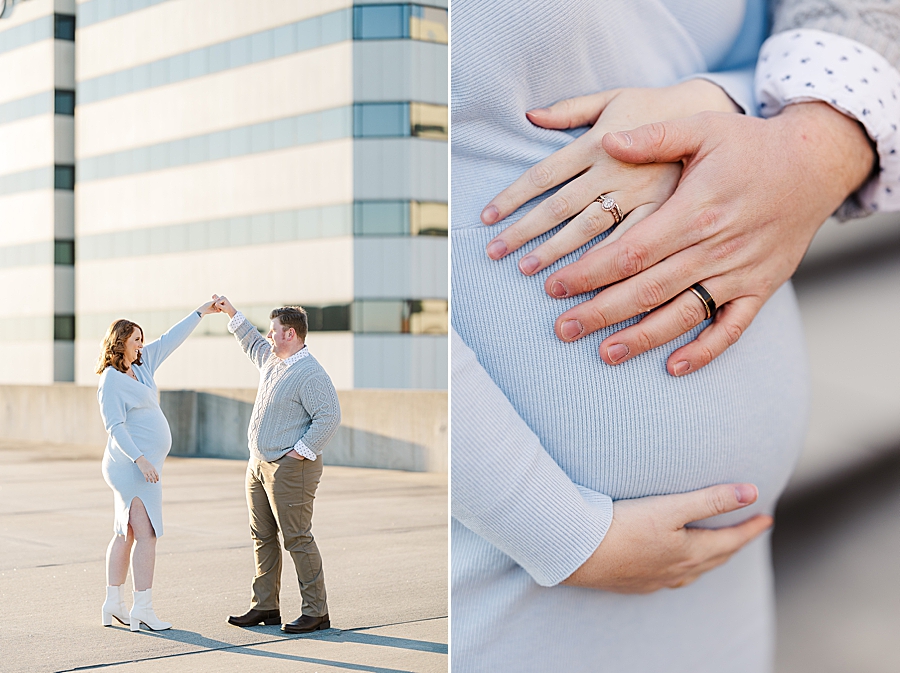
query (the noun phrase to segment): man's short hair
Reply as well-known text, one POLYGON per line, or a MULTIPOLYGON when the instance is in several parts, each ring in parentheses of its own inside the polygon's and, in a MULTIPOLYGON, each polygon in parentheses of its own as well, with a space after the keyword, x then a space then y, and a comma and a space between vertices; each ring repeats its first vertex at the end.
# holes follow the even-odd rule
POLYGON ((270 320, 278 318, 281 325, 285 328, 293 328, 300 339, 305 342, 308 330, 308 316, 306 310, 299 306, 286 306, 274 309, 270 312, 270 320))

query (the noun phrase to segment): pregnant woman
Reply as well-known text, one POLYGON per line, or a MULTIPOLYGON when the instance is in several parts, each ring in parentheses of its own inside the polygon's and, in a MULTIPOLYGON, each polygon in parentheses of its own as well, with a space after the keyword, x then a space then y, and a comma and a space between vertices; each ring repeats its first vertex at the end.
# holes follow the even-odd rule
POLYGON ((102 420, 109 435, 102 463, 103 477, 114 493, 115 505, 114 534, 107 551, 107 596, 102 608, 102 624, 108 627, 114 618, 138 632, 142 623, 152 630, 168 630, 172 625, 157 618, 152 607, 152 588, 157 538, 163 535, 161 485, 163 463, 171 446, 171 435, 167 421, 160 408, 154 374, 163 361, 192 333, 204 315, 219 312, 212 301, 199 307, 156 340, 144 346, 141 326, 127 320, 117 320, 109 327, 96 372, 100 375, 98 395, 102 420), (130 613, 125 607, 123 589, 131 557, 134 603, 130 613))
MULTIPOLYGON (((710 129, 734 118, 780 132, 777 152, 794 162, 785 190, 799 183, 796 202, 758 194, 759 240, 769 235, 763 226, 783 211, 804 213, 820 223, 869 176, 873 155, 858 124, 825 104, 793 105, 773 121, 747 120, 736 111, 753 112, 753 71, 767 22, 763 2, 650 0, 558 2, 453 2, 452 105, 452 295, 453 299, 452 446, 452 658, 455 671, 759 672, 770 670, 773 640, 773 599, 768 535, 760 536, 790 475, 805 434, 808 388, 804 343, 793 289, 780 278, 739 341, 712 363, 687 376, 667 368, 668 354, 691 343, 710 323, 705 297, 683 291, 667 307, 683 308, 689 330, 671 344, 620 358, 601 347, 616 331, 641 324, 625 315, 609 321, 602 293, 588 303, 594 251, 572 267, 586 277, 557 293, 552 279, 588 250, 595 237, 622 220, 609 240, 625 238, 676 199, 700 171, 669 164, 625 165, 606 156, 603 123, 610 132, 711 111, 710 129), (625 87, 654 87, 595 99, 592 119, 579 102, 569 103, 572 124, 550 124, 546 107, 557 102, 625 87), (820 139, 819 115, 833 115, 841 145, 826 158, 818 145, 793 156, 797 139, 820 139), (853 166, 833 188, 807 166, 834 160, 853 166), (596 122, 602 132, 590 136, 561 130, 596 122), (572 332, 559 314, 577 317, 572 332), (545 191, 576 175, 581 176, 557 190, 545 191), (577 150, 578 169, 566 173, 577 150)), ((748 152, 707 178, 711 192, 727 193, 751 183, 765 152, 748 152)), ((678 273, 696 273, 677 292, 701 281, 724 304, 739 294, 701 269, 708 259, 681 260, 678 273)), ((862 44, 859 48, 882 72, 892 67, 862 44)), ((837 38, 830 47, 854 49, 837 38)))

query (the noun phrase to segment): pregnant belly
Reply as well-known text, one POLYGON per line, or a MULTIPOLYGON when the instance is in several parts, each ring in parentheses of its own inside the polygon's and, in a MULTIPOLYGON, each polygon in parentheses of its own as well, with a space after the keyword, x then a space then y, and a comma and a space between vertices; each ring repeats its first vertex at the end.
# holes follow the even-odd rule
MULTIPOLYGON (((126 418, 125 427, 137 447, 143 454, 158 470, 162 468, 162 464, 170 449, 172 440, 169 426, 166 417, 158 406, 148 406, 129 410, 126 418)), ((112 446, 110 439, 108 454, 113 462, 119 462, 130 463, 131 461, 125 454, 112 446)))
POLYGON ((805 351, 798 310, 791 285, 784 285, 769 301, 739 342, 709 366, 684 378, 671 377, 664 368, 669 354, 695 336, 706 323, 678 340, 612 368, 598 358, 598 346, 613 330, 602 330, 572 344, 562 343, 553 333, 554 318, 578 301, 550 299, 543 291, 543 280, 563 262, 535 277, 524 278, 515 267, 519 254, 499 262, 489 262, 483 251, 492 231, 466 230, 453 236, 453 325, 552 456, 576 483, 619 499, 688 491, 714 484, 738 481, 757 484, 761 500, 752 508, 714 522, 718 526, 756 511, 771 511, 797 459, 806 429, 808 390, 805 351))

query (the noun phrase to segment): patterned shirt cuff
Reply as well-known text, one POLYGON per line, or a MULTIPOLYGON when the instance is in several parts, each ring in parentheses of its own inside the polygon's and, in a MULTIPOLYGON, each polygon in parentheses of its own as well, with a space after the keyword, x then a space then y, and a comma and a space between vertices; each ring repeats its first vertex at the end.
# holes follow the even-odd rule
POLYGON ((243 314, 238 310, 230 320, 227 326, 228 331, 232 334, 236 332, 237 328, 244 323, 246 319, 243 314))
POLYGON ((900 211, 900 96, 900 73, 881 54, 854 40, 839 35, 811 29, 802 29, 782 32, 770 37, 761 48, 756 75, 756 95, 763 118, 774 116, 790 103, 822 101, 860 122, 876 146, 879 162, 879 173, 865 183, 855 195, 858 204, 855 208, 848 202, 837 213, 845 218, 863 215, 873 211, 900 211))
POLYGON ((303 440, 299 440, 293 447, 296 452, 308 460, 315 461, 317 458, 316 454, 301 441, 303 440))

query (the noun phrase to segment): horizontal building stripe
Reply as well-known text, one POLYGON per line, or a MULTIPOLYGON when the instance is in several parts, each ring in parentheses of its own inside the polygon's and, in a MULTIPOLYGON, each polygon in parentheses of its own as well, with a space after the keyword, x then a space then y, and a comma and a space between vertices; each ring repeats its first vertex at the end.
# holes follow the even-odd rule
POLYGON ((0 32, 0 54, 44 40, 54 38, 54 15, 51 14, 0 32))
POLYGON ((0 269, 42 265, 51 265, 55 263, 54 246, 54 241, 40 241, 22 244, 0 247, 0 269))
POLYGON ((350 137, 353 131, 352 107, 346 106, 195 136, 83 159, 77 162, 77 175, 79 183, 230 158, 350 137))
POLYGON ((352 13, 349 8, 230 40, 80 82, 77 86, 79 104, 83 105, 204 76, 352 39, 352 13))
MULTIPOLYGON (((446 236, 446 221, 423 218, 419 213, 426 207, 436 208, 447 204, 424 204, 399 201, 371 201, 247 215, 243 216, 81 236, 77 240, 77 259, 79 263, 98 260, 166 254, 270 244, 279 242, 347 236, 446 236)), ((43 241, 0 247, 0 269, 47 264, 74 264, 73 241, 43 241)))
POLYGON ((38 316, 20 316, 0 317, 0 342, 19 342, 54 341, 54 315, 40 315, 38 316))
POLYGON ((318 238, 346 236, 352 235, 352 204, 340 204, 307 209, 250 215, 213 220, 83 236, 77 238, 77 262, 133 256, 178 253, 318 238))
POLYGON ((426 108, 439 110, 442 106, 424 106, 417 103, 400 102, 396 103, 363 103, 293 116, 165 142, 82 159, 78 163, 78 181, 84 182, 172 168, 322 142, 348 137, 406 137, 420 134, 426 137, 439 134, 446 126, 446 122, 435 121, 434 125, 411 124, 411 109, 426 108))
POLYGON ((50 91, 48 92, 42 92, 34 95, 0 104, 0 125, 14 122, 23 119, 44 114, 49 114, 54 112, 54 92, 50 91))
POLYGON ((77 239, 77 262, 116 258, 179 253, 301 240, 347 236, 406 236, 411 235, 446 236, 446 223, 411 222, 409 202, 388 201, 384 202, 360 202, 250 215, 82 236, 77 239))
MULTIPOLYGON (((386 299, 382 300, 366 300, 326 306, 314 306, 295 301, 285 303, 304 306, 309 315, 310 331, 346 331, 358 334, 447 334, 447 301, 443 299, 386 299)), ((123 317, 140 325, 145 333, 145 340, 155 339, 190 312, 193 307, 177 309, 141 311, 124 310, 91 314, 77 314, 76 319, 76 332, 78 340, 102 340, 110 324, 123 317)), ((269 304, 238 305, 239 310, 262 332, 268 331, 270 311, 276 306, 269 304)), ((211 316, 203 320, 193 334, 203 336, 229 336, 225 316, 211 316)), ((11 330, 27 329, 27 322, 33 318, 7 318, 6 321, 22 321, 21 325, 10 325, 11 330)), ((51 334, 53 319, 50 318, 51 334)))
POLYGON ((0 196, 20 192, 31 191, 39 189, 54 189, 54 167, 44 167, 0 176, 0 196))
MULTIPOLYGON (((410 103, 373 103, 348 106, 294 116, 166 142, 83 159, 77 162, 77 170, 72 174, 72 167, 60 166, 57 171, 68 171, 63 181, 54 181, 54 168, 39 168, 0 176, 0 195, 46 188, 74 189, 76 173, 78 182, 87 182, 232 158, 351 137, 364 137, 368 132, 358 113, 362 108, 377 107, 402 110, 409 108, 410 103)), ((371 134, 376 137, 409 137, 415 131, 409 125, 408 112, 400 116, 402 123, 385 125, 385 129, 371 134)))
POLYGON ((77 6, 77 23, 79 29, 159 4, 169 0, 90 0, 77 6))

